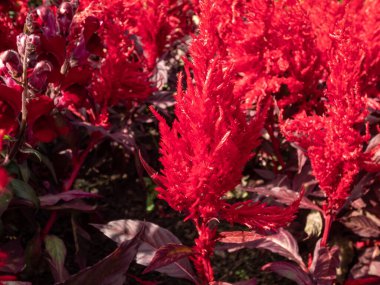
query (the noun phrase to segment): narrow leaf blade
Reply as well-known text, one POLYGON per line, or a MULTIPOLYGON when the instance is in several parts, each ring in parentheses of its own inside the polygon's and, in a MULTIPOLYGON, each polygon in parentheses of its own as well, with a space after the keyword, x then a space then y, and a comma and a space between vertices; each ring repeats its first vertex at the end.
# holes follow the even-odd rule
POLYGON ((193 254, 193 252, 191 248, 183 245, 181 244, 168 244, 164 246, 163 246, 156 251, 154 256, 148 267, 145 269, 143 273, 147 273, 162 267, 168 265, 181 259, 185 257, 189 256, 193 254))
POLYGON ((57 284, 60 285, 91 285, 95 284, 104 285, 122 285, 125 281, 125 274, 134 258, 136 254, 141 241, 140 238, 146 228, 142 227, 136 235, 129 240, 122 242, 116 250, 105 258, 94 265, 86 268, 74 275, 64 282, 57 284))
POLYGON ((61 282, 68 278, 68 273, 64 265, 66 257, 66 248, 64 242, 58 237, 54 235, 47 235, 44 240, 45 244, 45 248, 50 258, 49 262, 55 281, 61 282))
MULTIPOLYGON (((141 238, 142 242, 139 247, 136 257, 136 262, 147 267, 151 262, 157 250, 161 247, 171 243, 177 244, 181 244, 180 240, 174 235, 171 232, 152 223, 125 219, 127 220, 118 220, 112 221, 105 225, 91 224, 95 227, 105 234, 105 235, 119 244, 124 241, 131 239, 135 235, 136 231, 143 222, 146 226, 146 230, 144 234, 141 238)), ((192 267, 188 258, 184 257, 184 258, 173 263, 157 269, 158 272, 164 273, 172 277, 188 279, 196 283, 197 279, 193 271, 192 267)))
POLYGON ((311 279, 307 273, 303 271, 300 267, 295 264, 288 262, 278 261, 280 262, 275 262, 269 263, 263 266, 262 269, 272 271, 278 274, 279 275, 294 281, 299 285, 313 285, 313 283, 311 279))

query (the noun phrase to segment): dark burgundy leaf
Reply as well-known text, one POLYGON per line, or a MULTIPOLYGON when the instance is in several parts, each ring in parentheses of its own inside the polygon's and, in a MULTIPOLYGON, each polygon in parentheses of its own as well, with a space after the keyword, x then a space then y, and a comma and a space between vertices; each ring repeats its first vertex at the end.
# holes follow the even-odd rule
POLYGON ((125 281, 125 274, 128 269, 130 264, 135 257, 141 242, 140 238, 146 230, 141 222, 139 229, 138 227, 130 239, 123 242, 120 245, 116 250, 105 258, 94 265, 83 270, 72 276, 67 280, 58 284, 63 285, 91 285, 95 284, 104 285, 122 285, 125 281))
POLYGON ((369 142, 367 147, 365 151, 368 152, 369 152, 375 148, 380 144, 380 134, 375 135, 372 139, 371 137, 371 140, 369 142))
POLYGON ((282 261, 278 261, 280 262, 275 262, 269 263, 263 266, 262 269, 265 270, 273 271, 279 275, 294 281, 299 285, 314 285, 314 284, 309 275, 305 272, 298 266, 295 264, 288 262, 282 261))
POLYGON ((149 104, 162 109, 167 109, 165 108, 172 107, 175 103, 175 99, 174 101, 173 93, 168 91, 161 91, 157 92, 154 92, 152 96, 150 96, 147 100, 147 104, 149 104))
POLYGON ((334 283, 336 278, 337 270, 339 266, 340 262, 339 257, 339 248, 336 246, 334 246, 330 249, 326 247, 320 247, 320 241, 318 241, 315 248, 314 253, 313 261, 309 271, 313 274, 314 279, 317 281, 317 285, 330 285, 334 283))
MULTIPOLYGON (((144 223, 146 227, 144 234, 141 238, 142 242, 139 247, 136 259, 136 263, 146 266, 150 264, 157 250, 163 246, 172 243, 181 244, 178 238, 171 233, 171 232, 152 223, 135 220, 125 220, 120 220, 112 221, 105 225, 91 224, 97 228, 107 236, 119 244, 124 241, 131 239, 136 234, 136 230, 144 223)), ((172 264, 157 269, 157 271, 161 272, 173 277, 188 279, 196 283, 197 281, 189 260, 186 257, 181 260, 177 261, 172 264)))
POLYGON ((374 177, 372 174, 366 174, 366 175, 362 177, 358 183, 354 185, 353 190, 352 190, 350 195, 345 204, 344 207, 346 207, 353 203, 353 202, 361 197, 366 194, 369 190, 369 184, 370 186, 373 182, 375 178, 374 177))
POLYGON ((0 247, 0 272, 5 273, 12 274, 16 274, 20 272, 24 267, 25 266, 24 251, 19 240, 14 240, 3 244, 0 247))
POLYGON ((379 237, 380 235, 380 229, 378 225, 372 220, 365 216, 362 215, 358 216, 354 216, 342 218, 340 221, 348 228, 353 232, 358 235, 362 237, 379 237))
POLYGON ((266 236, 259 235, 254 233, 240 232, 233 232, 230 234, 227 232, 223 232, 219 235, 222 237, 218 241, 225 243, 232 243, 230 249, 251 248, 259 248, 266 249, 270 251, 278 254, 296 262, 300 266, 305 269, 305 266, 299 252, 297 241, 294 238, 289 232, 281 228, 277 234, 266 236))
POLYGON ((165 186, 158 180, 160 179, 154 179, 158 173, 146 162, 142 156, 140 149, 139 152, 139 158, 142 165, 148 174, 158 186, 163 187, 165 186))
POLYGON ((305 154, 304 150, 301 149, 297 147, 297 151, 298 165, 298 174, 300 174, 307 160, 307 156, 305 154))
POLYGON ((368 277, 364 278, 358 279, 347 280, 344 284, 345 285, 376 285, 380 284, 380 277, 368 277))
MULTIPOLYGON (((289 205, 299 198, 298 193, 285 187, 271 187, 273 188, 265 187, 247 187, 242 189, 249 192, 254 192, 267 197, 274 197, 279 202, 289 205)), ((319 211, 323 211, 321 209, 310 200, 307 197, 303 196, 300 203, 300 207, 302 208, 315 210, 319 211)))
POLYGON ((314 186, 318 184, 318 183, 312 173, 312 171, 310 163, 306 163, 303 167, 300 173, 297 173, 294 177, 291 182, 291 189, 294 189, 295 191, 299 191, 303 188, 305 188, 308 192, 312 190, 314 186))
POLYGON ((374 246, 375 247, 365 248, 364 250, 359 257, 358 263, 354 265, 350 272, 353 278, 356 279, 365 277, 369 275, 380 276, 380 265, 379 267, 380 259, 380 251, 378 247, 374 246))
POLYGON ((166 265, 168 265, 185 257, 189 256, 193 254, 193 252, 191 248, 183 245, 181 244, 168 244, 164 246, 163 246, 156 251, 154 256, 148 267, 145 269, 143 273, 147 273, 162 267, 166 265))
POLYGON ((63 192, 56 194, 50 194, 42 196, 39 197, 40 201, 40 205, 41 207, 45 207, 52 206, 56 204, 60 201, 69 201, 77 199, 88 198, 100 198, 103 196, 96 194, 90 193, 79 190, 72 190, 70 191, 63 192))
POLYGON ((97 209, 97 205, 90 205, 81 200, 73 200, 62 204, 54 205, 50 206, 46 206, 42 207, 43 209, 50 210, 76 210, 84 212, 91 212, 97 209))
POLYGON ((150 177, 151 177, 157 174, 157 171, 156 171, 146 162, 142 156, 140 149, 139 152, 139 158, 142 165, 150 177))
POLYGON ((78 126, 85 127, 89 133, 92 133, 97 132, 101 134, 105 137, 108 137, 122 146, 128 151, 132 152, 135 148, 135 143, 134 139, 132 135, 128 130, 127 128, 126 128, 119 132, 112 133, 104 128, 105 127, 95 126, 94 125, 84 122, 75 122, 74 124, 78 126))

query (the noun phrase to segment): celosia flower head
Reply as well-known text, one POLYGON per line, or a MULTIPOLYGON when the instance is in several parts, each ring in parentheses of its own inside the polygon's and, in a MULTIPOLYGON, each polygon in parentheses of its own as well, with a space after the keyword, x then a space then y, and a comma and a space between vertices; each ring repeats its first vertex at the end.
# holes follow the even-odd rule
POLYGON ((317 115, 307 116, 304 112, 299 114, 292 120, 287 120, 282 126, 283 134, 291 141, 296 142, 305 150, 311 161, 313 173, 319 182, 320 188, 326 193, 327 201, 326 206, 328 211, 335 215, 342 206, 349 194, 350 189, 356 175, 358 174, 363 156, 362 150, 365 139, 357 128, 363 122, 366 115, 366 98, 359 93, 359 85, 360 67, 364 57, 363 50, 358 42, 350 37, 350 30, 345 27, 337 30, 333 40, 333 48, 329 56, 329 63, 330 73, 327 83, 325 113, 322 117, 317 115))
POLYGON ((222 199, 224 194, 235 187, 240 181, 243 168, 252 156, 252 152, 259 142, 260 132, 263 126, 270 101, 269 97, 263 96, 258 99, 255 118, 248 121, 242 104, 243 94, 234 92, 232 65, 226 59, 226 50, 221 41, 213 16, 217 5, 204 0, 201 4, 201 20, 199 36, 195 38, 190 49, 192 63, 186 61, 187 91, 182 90, 182 76, 179 77, 178 92, 176 96, 175 119, 171 126, 166 123, 165 119, 155 112, 156 116, 160 122, 161 144, 161 157, 160 161, 163 167, 161 174, 155 174, 153 177, 160 186, 158 190, 160 197, 165 200, 176 210, 187 213, 191 219, 200 217, 206 221, 213 218, 223 218, 229 221, 245 224, 251 227, 269 229, 288 223, 293 217, 295 209, 284 212, 282 208, 274 207, 283 214, 281 218, 271 223, 271 215, 262 215, 260 220, 261 211, 266 206, 249 203, 241 203, 231 206, 222 199), (190 73, 190 67, 193 74, 193 80, 190 73))

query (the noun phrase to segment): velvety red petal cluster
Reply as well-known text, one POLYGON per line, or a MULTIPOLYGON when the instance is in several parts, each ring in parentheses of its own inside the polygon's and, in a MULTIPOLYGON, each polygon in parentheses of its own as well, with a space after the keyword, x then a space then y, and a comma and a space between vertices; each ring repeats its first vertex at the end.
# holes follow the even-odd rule
POLYGON ((264 205, 256 204, 250 204, 228 205, 223 199, 224 194, 239 184, 244 166, 252 156, 252 152, 257 145, 270 103, 270 98, 264 94, 258 98, 256 106, 256 116, 249 121, 242 102, 245 93, 234 92, 234 72, 233 65, 226 57, 228 50, 225 45, 221 45, 220 36, 214 15, 218 12, 220 7, 205 1, 201 5, 201 10, 199 34, 194 40, 190 48, 191 62, 186 62, 186 73, 187 91, 182 90, 182 76, 178 81, 178 94, 176 95, 175 118, 174 122, 169 126, 163 117, 154 112, 160 122, 161 144, 161 156, 160 161, 163 167, 160 174, 155 175, 155 179, 161 186, 158 190, 161 198, 165 200, 175 209, 185 213, 191 218, 200 217, 206 221, 215 218, 225 218, 231 222, 242 223, 254 228, 272 229, 287 223, 294 217, 295 209, 284 211, 281 219, 273 219, 269 214, 275 208, 269 208, 266 215, 259 215, 262 210, 266 211, 264 205))
POLYGON ((366 140, 365 129, 363 122, 367 114, 366 105, 366 98, 360 91, 360 77, 365 53, 360 41, 350 37, 351 33, 347 22, 343 22, 337 27, 332 40, 332 48, 328 60, 330 72, 327 83, 327 89, 325 93, 325 112, 321 115, 308 115, 304 112, 300 113, 291 120, 286 120, 282 125, 282 131, 289 141, 297 142, 306 152, 311 161, 313 172, 318 181, 321 188, 326 194, 327 200, 326 206, 328 211, 335 215, 342 206, 349 194, 353 181, 360 170, 363 158, 363 145, 366 140))

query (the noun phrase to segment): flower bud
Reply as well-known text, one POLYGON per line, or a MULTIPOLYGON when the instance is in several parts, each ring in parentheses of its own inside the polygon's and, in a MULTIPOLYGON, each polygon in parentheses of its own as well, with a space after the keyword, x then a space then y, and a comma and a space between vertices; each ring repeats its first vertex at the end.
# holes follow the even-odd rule
POLYGON ((37 63, 33 71, 28 80, 29 86, 35 90, 40 91, 46 87, 49 74, 52 72, 53 68, 52 64, 45 60, 37 63))
POLYGON ((38 50, 39 50, 41 43, 40 37, 37 35, 31 34, 33 35, 29 35, 22 33, 17 36, 17 45, 18 53, 19 53, 21 57, 23 57, 25 53, 26 44, 28 41, 28 45, 27 46, 29 50, 29 54, 38 50))
POLYGON ((18 53, 22 56, 23 56, 25 51, 26 45, 26 40, 28 36, 26 34, 22 33, 17 36, 17 45, 18 53))
POLYGON ((42 21, 43 22, 42 31, 43 29, 43 34, 47 37, 52 37, 56 36, 59 32, 59 27, 58 27, 56 18, 52 11, 47 7, 44 6, 40 6, 37 10, 37 14, 42 21))
POLYGON ((8 71, 9 74, 14 77, 20 76, 22 72, 22 65, 20 59, 20 58, 17 52, 13 50, 9 50, 2 52, 0 55, 0 71, 8 71))
POLYGON ((63 36, 67 36, 69 33, 70 26, 73 18, 74 12, 73 13, 74 10, 72 4, 68 2, 63 2, 60 6, 58 10, 57 17, 57 19, 60 31, 63 36))

